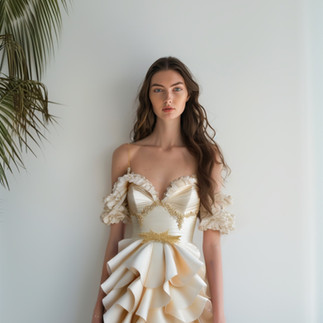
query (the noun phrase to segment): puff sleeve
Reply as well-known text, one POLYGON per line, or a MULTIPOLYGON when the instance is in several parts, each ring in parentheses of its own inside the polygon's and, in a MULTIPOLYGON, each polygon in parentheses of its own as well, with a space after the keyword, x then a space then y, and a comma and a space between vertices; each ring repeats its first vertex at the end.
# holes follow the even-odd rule
POLYGON ((232 199, 230 195, 226 195, 221 192, 215 193, 215 203, 211 205, 212 213, 210 214, 201 203, 200 208, 200 222, 198 226, 198 230, 205 231, 209 229, 215 230, 219 230, 223 234, 227 234, 235 229, 235 216, 227 211, 226 208, 228 205, 232 204, 232 199))
POLYGON ((119 177, 117 181, 113 184, 112 192, 103 199, 104 206, 103 211, 100 216, 102 222, 108 225, 111 224, 118 223, 122 221, 124 223, 128 222, 129 218, 129 213, 128 209, 126 196, 127 192, 128 182, 125 176, 123 177, 119 177))

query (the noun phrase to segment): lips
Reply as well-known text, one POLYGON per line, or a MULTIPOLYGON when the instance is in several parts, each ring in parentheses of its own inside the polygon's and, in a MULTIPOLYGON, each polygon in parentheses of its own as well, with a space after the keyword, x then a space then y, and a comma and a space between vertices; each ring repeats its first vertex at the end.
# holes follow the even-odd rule
POLYGON ((166 107, 161 110, 166 111, 170 111, 175 109, 169 106, 166 107))

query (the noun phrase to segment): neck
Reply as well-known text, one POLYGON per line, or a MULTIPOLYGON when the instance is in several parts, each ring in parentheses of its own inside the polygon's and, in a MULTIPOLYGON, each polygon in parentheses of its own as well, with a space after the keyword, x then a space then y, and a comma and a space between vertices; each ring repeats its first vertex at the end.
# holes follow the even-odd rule
POLYGON ((180 118, 165 120, 157 118, 155 128, 150 136, 151 144, 159 147, 166 150, 171 148, 175 146, 184 146, 184 144, 181 133, 180 124, 180 118))

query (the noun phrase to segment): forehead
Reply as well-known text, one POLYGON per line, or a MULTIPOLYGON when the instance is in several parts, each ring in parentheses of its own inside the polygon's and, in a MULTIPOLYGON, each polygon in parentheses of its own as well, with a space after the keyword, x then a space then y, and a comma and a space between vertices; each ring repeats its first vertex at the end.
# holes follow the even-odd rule
POLYGON ((157 84, 164 85, 171 85, 176 83, 181 82, 184 84, 185 84, 183 77, 176 71, 172 70, 163 70, 165 71, 160 71, 156 73, 152 76, 151 83, 151 85, 155 83, 157 84))

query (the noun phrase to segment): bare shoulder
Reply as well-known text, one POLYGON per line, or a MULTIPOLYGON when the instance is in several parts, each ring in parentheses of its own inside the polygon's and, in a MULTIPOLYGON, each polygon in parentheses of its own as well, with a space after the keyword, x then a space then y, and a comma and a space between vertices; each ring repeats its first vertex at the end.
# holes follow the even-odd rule
POLYGON ((114 149, 112 156, 112 164, 119 169, 121 173, 126 171, 127 170, 129 157, 133 156, 134 154, 142 145, 138 144, 128 143, 124 143, 114 149))
POLYGON ((125 144, 122 144, 116 148, 115 149, 113 152, 113 161, 123 164, 123 161, 126 160, 127 160, 127 149, 128 143, 123 143, 125 144))
POLYGON ((119 176, 121 176, 127 172, 128 162, 128 146, 131 146, 127 143, 125 143, 118 146, 113 152, 112 157, 111 174, 111 178, 113 184, 119 176))

